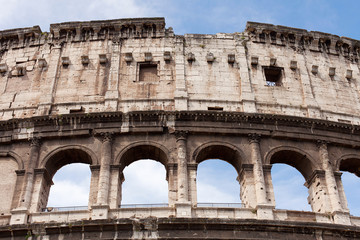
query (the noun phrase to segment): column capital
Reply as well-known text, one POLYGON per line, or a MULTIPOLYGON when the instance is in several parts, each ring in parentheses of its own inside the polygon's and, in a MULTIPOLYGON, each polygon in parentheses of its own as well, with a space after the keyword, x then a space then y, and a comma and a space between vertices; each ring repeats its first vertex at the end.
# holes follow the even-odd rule
POLYGON ((110 142, 110 143, 112 142, 114 137, 114 133, 112 132, 102 132, 98 134, 98 135, 100 139, 103 143, 106 142, 110 142))
POLYGON ((253 142, 258 143, 259 143, 261 139, 261 135, 256 133, 251 133, 249 134, 248 135, 248 139, 249 143, 255 143, 253 142))
POLYGON ((327 147, 327 145, 331 142, 324 140, 322 140, 318 139, 317 141, 316 139, 316 144, 319 149, 322 148, 327 147))
POLYGON ((186 140, 187 139, 188 131, 178 130, 177 129, 174 133, 176 138, 176 141, 182 140, 186 140))
POLYGON ((41 137, 32 137, 27 140, 29 141, 31 148, 32 146, 39 147, 40 147, 41 143, 41 137))

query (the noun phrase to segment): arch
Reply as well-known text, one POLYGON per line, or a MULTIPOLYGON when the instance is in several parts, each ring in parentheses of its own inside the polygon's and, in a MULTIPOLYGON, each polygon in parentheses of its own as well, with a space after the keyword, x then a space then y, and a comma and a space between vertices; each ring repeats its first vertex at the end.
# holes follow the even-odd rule
POLYGON ((72 163, 84 163, 92 165, 98 165, 98 160, 94 152, 87 148, 79 145, 71 145, 69 146, 65 146, 57 148, 49 153, 41 162, 40 167, 46 169, 51 177, 55 174, 57 170, 66 165, 72 163))
POLYGON ((201 145, 196 149, 195 150, 192 155, 193 162, 195 162, 198 164, 205 160, 210 159, 220 159, 225 161, 232 165, 236 170, 239 174, 242 162, 245 158, 243 153, 240 149, 233 145, 225 142, 212 141, 214 142, 209 142, 201 145))
POLYGON ((310 155, 299 148, 290 146, 279 146, 281 147, 276 147, 269 151, 265 156, 265 164, 283 163, 291 166, 295 168, 304 176, 305 180, 309 179, 315 169, 317 169, 317 165, 316 162, 310 155))
POLYGON ((341 171, 346 171, 354 174, 358 177, 360 177, 360 155, 358 154, 347 154, 345 155, 344 155, 336 161, 336 170, 341 171))
POLYGON ((20 156, 14 152, 12 151, 0 151, 0 155, 5 156, 9 156, 13 158, 17 163, 18 167, 18 169, 24 169, 24 164, 20 156))
POLYGON ((120 170, 122 170, 133 162, 143 159, 151 159, 162 163, 165 167, 167 169, 170 157, 170 153, 166 147, 162 145, 155 142, 147 141, 141 141, 129 145, 122 150, 117 156, 115 160, 115 164, 120 164, 120 170))

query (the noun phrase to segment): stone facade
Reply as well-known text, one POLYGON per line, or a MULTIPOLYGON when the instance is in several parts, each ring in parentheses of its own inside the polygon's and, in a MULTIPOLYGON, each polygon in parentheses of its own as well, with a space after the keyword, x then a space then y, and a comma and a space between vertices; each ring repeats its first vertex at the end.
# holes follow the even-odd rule
POLYGON ((360 42, 328 34, 265 24, 249 22, 244 33, 176 36, 170 28, 166 30, 164 18, 149 18, 51 24, 50 33, 43 33, 38 27, 0 31, 0 102, 1 106, 0 127, 0 192, 9 193, 0 199, 0 239, 22 239, 30 236, 34 239, 202 239, 207 238, 220 239, 355 239, 360 237, 360 218, 350 215, 341 180, 341 170, 360 175, 359 62, 360 42), (153 208, 121 208, 123 168, 140 159, 154 159, 166 167, 168 186, 168 206, 153 208), (198 163, 214 158, 225 160, 237 170, 242 207, 202 207, 197 204, 196 181, 198 163), (92 172, 88 209, 70 211, 49 211, 46 207, 53 176, 59 168, 70 163, 88 163, 92 172), (271 165, 283 162, 294 167, 304 176, 309 193, 308 200, 312 208, 312 213, 276 209, 271 174, 271 165))

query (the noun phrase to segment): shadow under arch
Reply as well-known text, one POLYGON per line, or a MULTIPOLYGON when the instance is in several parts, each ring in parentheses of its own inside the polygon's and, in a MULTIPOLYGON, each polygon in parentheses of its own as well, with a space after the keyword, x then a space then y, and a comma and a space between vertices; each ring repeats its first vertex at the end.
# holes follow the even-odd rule
POLYGON ((265 157, 265 164, 270 164, 281 163, 290 165, 296 169, 302 174, 306 181, 310 178, 314 171, 317 167, 315 160, 307 153, 300 149, 295 147, 284 146, 274 148, 267 153, 265 157))
POLYGON ((76 145, 71 145, 69 146, 65 146, 57 148, 48 154, 41 162, 40 167, 45 168, 48 172, 51 178, 53 177, 57 170, 66 165, 73 163, 83 163, 91 165, 98 165, 98 160, 94 152, 87 148, 82 146, 76 145))
POLYGON ((244 155, 241 150, 234 146, 228 143, 222 142, 208 142, 198 147, 194 152, 192 156, 194 162, 198 164, 206 160, 211 159, 219 159, 227 162, 233 166, 239 174, 244 158, 245 160, 244 155))
POLYGON ((137 142, 138 143, 131 144, 124 148, 118 155, 115 160, 115 164, 119 164, 121 171, 127 166, 136 161, 140 160, 149 159, 157 161, 161 163, 165 166, 165 169, 167 169, 170 158, 170 153, 163 145, 153 142, 147 141, 137 142))
POLYGON ((348 154, 341 157, 341 158, 337 160, 336 165, 336 169, 340 171, 346 171, 354 174, 358 177, 360 177, 360 155, 354 154, 348 154))

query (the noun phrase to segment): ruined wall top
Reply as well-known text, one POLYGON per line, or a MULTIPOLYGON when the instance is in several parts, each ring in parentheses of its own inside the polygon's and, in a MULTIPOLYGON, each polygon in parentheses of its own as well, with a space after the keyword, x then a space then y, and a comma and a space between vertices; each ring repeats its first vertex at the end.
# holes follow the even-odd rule
POLYGON ((352 60, 358 60, 358 56, 360 53, 360 41, 349 38, 316 31, 308 31, 304 29, 294 28, 284 26, 253 22, 247 22, 246 29, 252 41, 259 43, 268 43, 283 46, 287 45, 293 47, 297 46, 297 50, 303 50, 306 48, 314 52, 325 52, 329 54, 337 55, 340 54, 352 60))
POLYGON ((42 32, 39 26, 6 30, 0 31, 0 41, 2 44, 10 42, 16 44, 20 44, 27 41, 36 42, 40 42, 42 38, 55 40, 62 39, 80 41, 85 41, 89 39, 94 40, 107 37, 110 38, 135 38, 158 37, 164 37, 166 32, 165 25, 165 18, 138 18, 132 19, 127 19, 104 20, 94 21, 85 21, 69 22, 50 24, 50 37, 48 32, 42 32))
POLYGON ((57 115, 79 112, 86 113, 146 111, 201 111, 208 110, 294 116, 319 119, 360 125, 360 69, 359 65, 360 41, 325 33, 261 23, 248 22, 245 31, 240 33, 196 34, 175 35, 171 27, 165 28, 165 18, 140 18, 78 22, 70 22, 51 24, 49 32, 42 32, 39 26, 0 31, 0 120, 38 116, 57 115))

